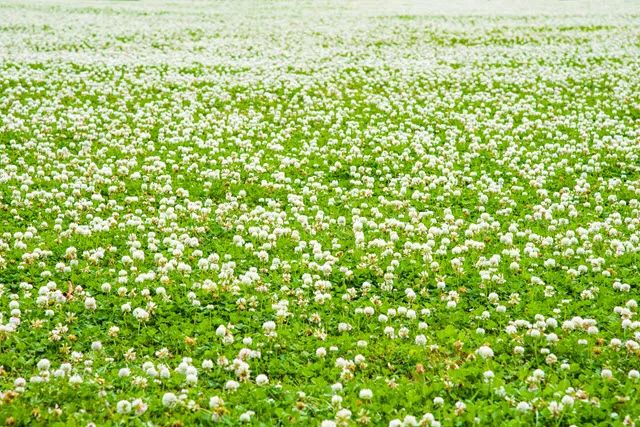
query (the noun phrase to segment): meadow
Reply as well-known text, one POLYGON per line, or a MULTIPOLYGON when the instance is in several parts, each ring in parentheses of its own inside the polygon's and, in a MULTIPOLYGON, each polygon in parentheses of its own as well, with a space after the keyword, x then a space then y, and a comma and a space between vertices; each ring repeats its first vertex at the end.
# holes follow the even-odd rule
POLYGON ((402 426, 631 426, 640 421, 640 321, 637 317, 640 277, 640 3, 633 1, 365 1, 8 1, 0 3, 0 424, 11 426, 191 426, 195 425, 402 426))

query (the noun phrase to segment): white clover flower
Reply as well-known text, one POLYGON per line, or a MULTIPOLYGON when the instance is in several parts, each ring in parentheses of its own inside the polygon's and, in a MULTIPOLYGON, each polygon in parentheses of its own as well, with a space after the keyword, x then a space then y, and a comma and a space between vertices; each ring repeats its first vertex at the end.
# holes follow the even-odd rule
POLYGON ((371 400, 373 397, 373 392, 369 389, 361 389, 359 393, 359 397, 364 400, 371 400))
POLYGON ((119 414, 126 414, 132 411, 132 406, 130 402, 126 400, 121 400, 117 402, 116 407, 116 412, 119 414))
POLYGON ((256 413, 253 411, 247 411, 243 413, 242 413, 239 418, 239 421, 244 422, 249 422, 251 421, 251 417, 256 413))
POLYGON ((276 326, 275 322, 271 321, 266 321, 268 322, 264 322, 262 327, 265 332, 273 332, 276 328, 276 326))
POLYGON ((170 378, 171 374, 170 370, 165 366, 160 366, 159 369, 159 376, 164 379, 166 379, 170 378))
POLYGON ((148 320, 150 316, 149 312, 141 308, 135 308, 133 311, 133 315, 138 321, 143 322, 148 320))
POLYGON ((495 355, 494 354, 493 350, 489 347, 485 345, 480 347, 476 350, 476 354, 481 357, 485 359, 491 358, 495 355))
POLYGON ((148 407, 148 405, 141 399, 135 399, 131 402, 131 406, 134 411, 135 411, 136 415, 141 415, 147 411, 148 407))
POLYGON ((87 297, 84 302, 85 308, 88 310, 96 310, 97 306, 95 298, 91 297, 87 297))
POLYGON ((216 409, 224 406, 224 400, 218 396, 214 396, 210 398, 209 403, 209 408, 212 409, 216 409))
POLYGON ((69 384, 74 385, 82 384, 83 380, 82 376, 75 374, 70 377, 69 378, 69 384))
POLYGON ((417 420, 415 416, 410 415, 406 415, 408 416, 405 416, 402 422, 402 425, 405 426, 417 426, 419 425, 417 420))
POLYGON ((347 423, 350 419, 352 415, 351 411, 345 408, 342 408, 336 412, 336 417, 335 417, 338 424, 342 424, 347 423))
POLYGON ((177 404, 178 400, 177 396, 174 393, 168 392, 164 394, 162 398, 162 402, 163 406, 168 407, 170 408, 175 406, 177 404))
POLYGON ((47 371, 49 370, 51 365, 49 360, 45 358, 46 359, 42 359, 37 363, 37 367, 39 371, 47 371))
POLYGON ((196 374, 190 373, 186 375, 185 380, 186 384, 190 385, 194 385, 197 384, 198 380, 198 376, 196 374))
POLYGON ((237 390, 239 387, 239 383, 235 381, 231 380, 230 380, 226 382, 224 387, 226 390, 233 391, 237 390))
POLYGON ((550 401, 548 405, 548 410, 551 412, 552 416, 557 417, 562 411, 564 407, 565 406, 561 403, 556 402, 558 401, 550 401))
POLYGON ((574 403, 574 398, 568 395, 564 395, 561 401, 563 405, 571 407, 574 403))

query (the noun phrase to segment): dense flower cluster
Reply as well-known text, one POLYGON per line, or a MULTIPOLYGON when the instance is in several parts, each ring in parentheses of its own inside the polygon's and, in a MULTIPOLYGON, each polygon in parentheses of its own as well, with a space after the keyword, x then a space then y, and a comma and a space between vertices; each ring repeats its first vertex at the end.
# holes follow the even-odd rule
POLYGON ((640 321, 637 317, 640 256, 640 50, 637 14, 626 14, 634 2, 541 2, 519 11, 512 2, 449 3, 433 15, 434 2, 359 5, 353 2, 191 2, 7 3, 0 5, 0 421, 9 425, 204 424, 387 425, 391 426, 508 425, 634 424, 640 418, 640 321))

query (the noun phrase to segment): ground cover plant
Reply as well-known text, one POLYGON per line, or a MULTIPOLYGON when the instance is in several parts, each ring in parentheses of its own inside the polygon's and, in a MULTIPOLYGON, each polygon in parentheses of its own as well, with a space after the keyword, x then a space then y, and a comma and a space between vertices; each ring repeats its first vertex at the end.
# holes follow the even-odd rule
POLYGON ((303 426, 634 425, 640 418, 640 323, 638 317, 640 226, 640 13, 638 2, 396 2, 120 2, 7 2, 0 3, 0 419, 6 425, 299 425, 303 426))

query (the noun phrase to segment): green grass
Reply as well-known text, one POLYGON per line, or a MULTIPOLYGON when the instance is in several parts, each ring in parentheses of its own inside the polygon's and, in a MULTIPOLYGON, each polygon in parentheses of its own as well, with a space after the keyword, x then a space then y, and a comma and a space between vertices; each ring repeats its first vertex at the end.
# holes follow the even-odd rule
POLYGON ((0 424, 11 425, 288 425, 414 425, 451 425, 560 426, 633 425, 640 417, 636 312, 640 242, 639 47, 632 35, 639 22, 634 10, 612 14, 598 8, 585 15, 582 3, 510 14, 498 4, 486 17, 469 8, 461 15, 447 7, 429 14, 421 4, 366 11, 356 3, 267 2, 195 3, 137 2, 4 4, 0 8, 0 69, 0 424), (494 356, 484 359, 477 349, 491 347, 494 356), (212 396, 223 398, 224 405, 209 407, 212 396), (228 381, 239 381, 238 391, 228 390, 228 381), (275 336, 264 328, 275 321, 275 336))

